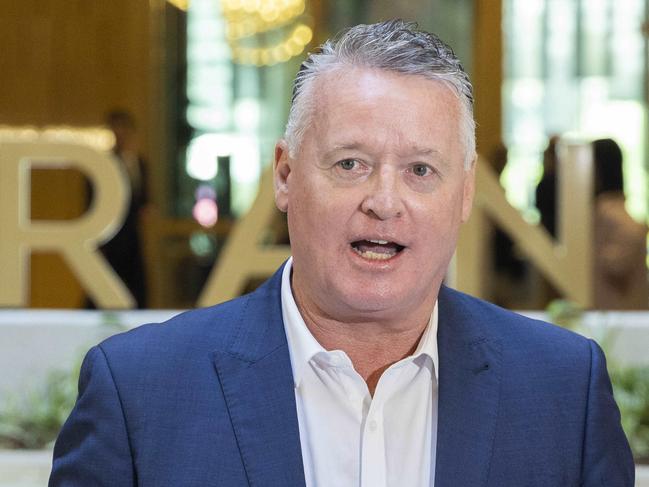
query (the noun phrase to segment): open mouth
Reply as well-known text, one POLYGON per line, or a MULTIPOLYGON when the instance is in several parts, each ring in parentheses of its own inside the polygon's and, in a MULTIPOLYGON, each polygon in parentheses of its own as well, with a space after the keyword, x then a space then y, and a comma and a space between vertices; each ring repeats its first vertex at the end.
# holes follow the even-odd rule
POLYGON ((373 240, 359 240, 351 243, 352 249, 359 255, 365 259, 370 260, 387 260, 399 254, 405 247, 394 242, 383 240, 373 240))

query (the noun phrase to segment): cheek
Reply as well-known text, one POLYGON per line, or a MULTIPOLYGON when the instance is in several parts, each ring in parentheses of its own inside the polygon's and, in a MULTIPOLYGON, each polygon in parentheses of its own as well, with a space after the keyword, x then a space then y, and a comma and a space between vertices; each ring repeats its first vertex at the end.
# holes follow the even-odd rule
POLYGON ((341 223, 353 208, 354 195, 350 188, 343 190, 333 188, 327 178, 317 174, 309 175, 298 174, 292 185, 289 206, 294 213, 297 219, 302 220, 304 224, 322 229, 324 238, 325 233, 333 232, 340 229, 341 223))
POLYGON ((454 191, 437 193, 434 197, 418 205, 417 208, 415 222, 415 227, 422 238, 430 241, 430 243, 438 245, 448 241, 449 243, 454 240, 454 236, 458 233, 462 218, 463 210, 463 196, 461 192, 454 191))
POLYGON ((287 215, 292 244, 323 249, 321 243, 339 234, 345 226, 342 216, 342 208, 338 208, 333 203, 338 200, 327 191, 320 190, 314 185, 304 184, 297 192, 293 192, 289 200, 287 215))

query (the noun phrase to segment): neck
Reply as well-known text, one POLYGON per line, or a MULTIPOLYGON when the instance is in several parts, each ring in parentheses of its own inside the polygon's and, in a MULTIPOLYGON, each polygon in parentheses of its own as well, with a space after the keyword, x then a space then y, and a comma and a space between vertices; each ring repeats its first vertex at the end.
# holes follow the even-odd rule
POLYGON ((382 372, 395 363, 408 356, 413 354, 429 322, 432 311, 432 306, 423 306, 421 310, 407 317, 400 317, 398 321, 374 319, 368 320, 357 320, 352 323, 339 321, 308 302, 299 290, 294 289, 293 293, 299 310, 308 328, 316 340, 327 350, 342 350, 348 355, 355 369, 365 381, 372 396, 382 372))

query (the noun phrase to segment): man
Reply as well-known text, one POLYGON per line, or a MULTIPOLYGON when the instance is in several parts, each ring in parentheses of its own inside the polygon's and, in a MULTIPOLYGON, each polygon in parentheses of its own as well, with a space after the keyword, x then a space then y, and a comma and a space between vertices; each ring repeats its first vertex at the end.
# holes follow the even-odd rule
POLYGON ((268 282, 251 294, 210 309, 188 312, 162 325, 149 325, 112 338, 90 351, 81 372, 79 401, 56 443, 51 485, 180 486, 501 486, 632 486, 634 467, 612 395, 602 352, 593 342, 548 324, 532 321, 444 287, 442 282, 455 247, 460 225, 469 217, 473 195, 475 154, 471 85, 454 54, 439 39, 399 20, 353 28, 306 60, 295 82, 293 103, 284 139, 276 145, 275 172, 276 205, 287 214, 293 257, 268 282))
POLYGON ((113 133, 115 140, 112 152, 116 158, 123 166, 128 176, 131 192, 130 204, 123 225, 110 241, 102 246, 102 252, 112 267, 124 282, 135 299, 138 308, 145 307, 146 299, 145 264, 142 251, 143 243, 140 237, 139 225, 148 202, 147 193, 146 163, 139 153, 137 146, 137 132, 134 118, 129 112, 121 110, 115 110, 108 113, 106 120, 106 124, 113 133))

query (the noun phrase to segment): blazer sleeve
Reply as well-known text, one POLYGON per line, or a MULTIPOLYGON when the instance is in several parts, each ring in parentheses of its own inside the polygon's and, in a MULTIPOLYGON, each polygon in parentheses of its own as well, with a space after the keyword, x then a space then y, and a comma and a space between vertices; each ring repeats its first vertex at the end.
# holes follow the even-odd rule
POLYGON ((79 393, 75 406, 60 433, 55 444, 52 470, 49 482, 50 487, 73 487, 102 486, 128 487, 136 485, 134 467, 125 419, 120 399, 110 368, 103 350, 98 346, 91 349, 86 356, 82 365, 79 380, 79 393))
POLYGON ((621 426, 619 410, 615 402, 603 352, 597 344, 591 340, 591 368, 588 398, 588 407, 584 440, 582 471, 582 487, 633 487, 635 474, 634 462, 629 445, 621 426))

